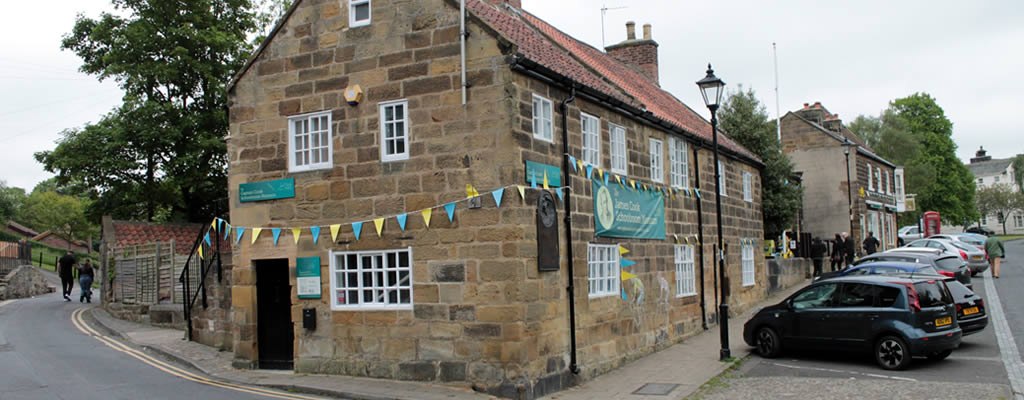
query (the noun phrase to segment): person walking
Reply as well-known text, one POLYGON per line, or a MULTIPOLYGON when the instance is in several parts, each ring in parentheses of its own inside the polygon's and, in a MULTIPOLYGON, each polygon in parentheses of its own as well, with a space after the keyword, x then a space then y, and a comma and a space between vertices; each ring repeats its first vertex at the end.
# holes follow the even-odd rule
POLYGON ((843 232, 842 236, 844 239, 844 248, 845 252, 844 256, 845 260, 845 268, 850 268, 853 264, 855 253, 855 244, 854 240, 847 232, 843 232))
POLYGON ((873 232, 869 231, 868 236, 863 242, 863 247, 867 255, 874 254, 877 250, 879 243, 879 241, 873 236, 873 232))
POLYGON ((822 272, 824 258, 826 251, 825 243, 819 238, 815 237, 812 241, 810 250, 810 254, 813 262, 813 276, 819 276, 822 272))
POLYGON ((830 253, 831 267, 831 271, 838 271, 842 267, 844 256, 844 244, 840 234, 836 233, 833 241, 832 242, 832 248, 830 253))
POLYGON ((80 290, 80 302, 84 302, 91 303, 92 285, 94 278, 94 269, 89 259, 86 259, 84 263, 78 267, 80 290))
POLYGON ((69 303, 71 300, 70 296, 73 290, 74 280, 73 272, 77 262, 71 251, 67 251, 65 255, 58 260, 58 274, 61 280, 63 298, 69 303))
POLYGON ((987 254, 992 271, 992 276, 995 278, 999 278, 1000 268, 1000 259, 1005 257, 1005 249, 1003 243, 999 239, 994 236, 989 236, 984 243, 985 250, 987 254))

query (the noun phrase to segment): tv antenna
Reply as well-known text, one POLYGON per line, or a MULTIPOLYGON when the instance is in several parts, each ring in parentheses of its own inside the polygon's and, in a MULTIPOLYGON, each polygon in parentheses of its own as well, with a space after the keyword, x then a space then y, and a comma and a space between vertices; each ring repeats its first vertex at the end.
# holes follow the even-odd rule
POLYGON ((605 38, 605 24, 604 26, 605 15, 608 10, 624 9, 629 7, 613 7, 609 8, 605 3, 600 10, 601 12, 601 17, 602 39, 602 51, 606 47, 605 38))

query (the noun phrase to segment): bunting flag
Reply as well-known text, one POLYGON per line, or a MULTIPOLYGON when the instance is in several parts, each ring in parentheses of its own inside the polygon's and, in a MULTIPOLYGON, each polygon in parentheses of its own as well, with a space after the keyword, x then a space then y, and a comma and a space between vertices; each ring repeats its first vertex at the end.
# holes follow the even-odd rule
POLYGON ((359 240, 360 235, 363 222, 355 222, 351 224, 351 225, 353 229, 356 241, 357 240, 359 240))
POLYGON ((432 209, 428 208, 429 209, 423 209, 421 213, 424 220, 425 226, 429 228, 432 213, 432 209))
POLYGON ((609 182, 609 179, 610 173, 606 173, 605 175, 604 173, 604 184, 607 186, 609 182))
POLYGON ((472 184, 466 184, 466 191, 467 199, 478 196, 480 195, 478 191, 476 190, 472 184))
POLYGON ((621 290, 621 298, 625 301, 629 300, 628 299, 626 295, 625 290, 623 287, 621 290))
POLYGON ((273 242, 274 245, 276 246, 278 243, 281 232, 281 228, 272 228, 273 242))
POLYGON ((695 242, 695 243, 697 246, 701 246, 701 243, 698 236, 697 235, 693 235, 695 242))
POLYGON ((626 268, 628 267, 636 264, 636 262, 627 259, 621 258, 620 259, 620 264, 621 268, 626 268))
POLYGON ((620 245, 619 246, 619 250, 620 256, 621 256, 630 252, 628 249, 620 245))
POLYGON ((685 188, 681 189, 685 192, 686 196, 691 196, 690 190, 687 188, 685 188))
POLYGON ((584 165, 582 160, 577 160, 576 163, 580 173, 582 174, 584 171, 584 165))
POLYGON ((260 233, 262 232, 263 228, 253 228, 253 231, 251 237, 251 244, 254 244, 259 236, 260 233))
POLYGON ((537 186, 536 174, 532 174, 531 177, 531 183, 530 187, 532 188, 536 188, 537 186))
POLYGON ((337 242, 337 236, 340 230, 341 225, 339 224, 334 224, 329 226, 331 234, 332 240, 332 242, 337 242))
POLYGON ((556 193, 559 199, 559 200, 563 200, 563 189, 561 188, 556 188, 556 193))
POLYGON ((623 270, 620 271, 621 280, 624 281, 637 277, 637 275, 631 273, 623 270))
POLYGON ((231 230, 231 225, 225 221, 226 228, 224 231, 224 239, 225 241, 229 239, 231 230))
POLYGON ((575 157, 571 155, 569 155, 570 164, 573 168, 574 172, 578 172, 578 170, 575 157))
POLYGON ((198 255, 200 259, 202 259, 204 258, 202 248, 204 247, 200 245, 197 249, 198 255))
POLYGON ((378 237, 381 237, 382 230, 384 225, 384 218, 378 218, 373 221, 375 226, 378 237))
POLYGON ((594 169, 592 165, 587 165, 586 168, 586 175, 588 180, 591 180, 593 175, 593 171, 594 169))
POLYGON ((243 235, 246 228, 242 227, 236 227, 236 232, 237 236, 235 242, 237 244, 238 244, 243 235))
POLYGON ((525 190, 524 186, 518 185, 517 186, 518 191, 520 194, 522 199, 525 200, 525 190))
POLYGON ((292 228, 291 231, 294 239, 294 243, 297 245, 301 234, 301 228, 292 228))
POLYGON ((636 190, 636 181, 634 180, 629 180, 629 183, 632 189, 635 190, 636 190))
POLYGON ((500 188, 491 192, 496 204, 497 205, 495 206, 500 208, 502 199, 503 198, 504 188, 500 188))
POLYGON ((315 227, 310 227, 310 229, 314 244, 317 244, 321 229, 321 227, 317 226, 313 226, 315 227))
POLYGON ((700 190, 698 188, 694 188, 694 192, 697 198, 700 199, 701 199, 701 197, 700 190))
POLYGON ((604 177, 604 172, 601 168, 597 168, 598 177, 603 179, 604 177))
POLYGON ((543 180, 543 188, 546 190, 550 189, 549 188, 549 181, 548 176, 546 170, 544 171, 543 180))
POLYGON ((210 237, 209 231, 207 231, 205 235, 204 240, 206 242, 208 246, 212 246, 211 242, 210 237))
POLYGON ((396 218, 400 226, 400 229, 404 232, 406 224, 407 218, 407 214, 402 214, 397 216, 396 217, 396 218))
POLYGON ((444 206, 445 209, 450 222, 452 222, 454 217, 455 205, 454 201, 453 203, 449 203, 444 206))
POLYGON ((679 245, 680 243, 678 236, 675 234, 673 234, 674 241, 676 245, 679 245))
POLYGON ((215 218, 215 219, 211 221, 211 228, 215 230, 217 229, 217 224, 216 226, 217 220, 217 218, 215 218))

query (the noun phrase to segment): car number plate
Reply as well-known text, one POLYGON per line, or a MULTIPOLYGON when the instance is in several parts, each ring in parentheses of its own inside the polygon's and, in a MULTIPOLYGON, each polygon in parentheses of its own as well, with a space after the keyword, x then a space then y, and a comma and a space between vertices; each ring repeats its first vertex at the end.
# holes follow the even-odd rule
POLYGON ((952 320, 951 317, 945 317, 941 318, 937 318, 935 321, 935 324, 937 327, 951 324, 952 320))
POLYGON ((979 311, 978 307, 971 307, 969 308, 963 309, 963 313, 965 316, 968 315, 974 314, 979 312, 979 311))
POLYGON ((972 256, 972 259, 975 260, 981 260, 982 258, 982 256, 974 255, 976 256, 972 256))

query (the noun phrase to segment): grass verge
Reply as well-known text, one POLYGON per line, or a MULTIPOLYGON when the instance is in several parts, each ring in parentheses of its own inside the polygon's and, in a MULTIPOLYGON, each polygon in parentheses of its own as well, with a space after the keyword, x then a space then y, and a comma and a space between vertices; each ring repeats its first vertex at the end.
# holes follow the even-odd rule
MULTIPOLYGON (((732 357, 731 360, 734 360, 731 365, 722 372, 709 380, 699 387, 697 391, 684 398, 684 400, 697 400, 704 399, 706 395, 710 394, 711 392, 725 388, 729 386, 729 381, 735 377, 738 371, 745 361, 746 357, 737 359, 732 357)), ((730 362, 727 360, 723 362, 730 362)))

